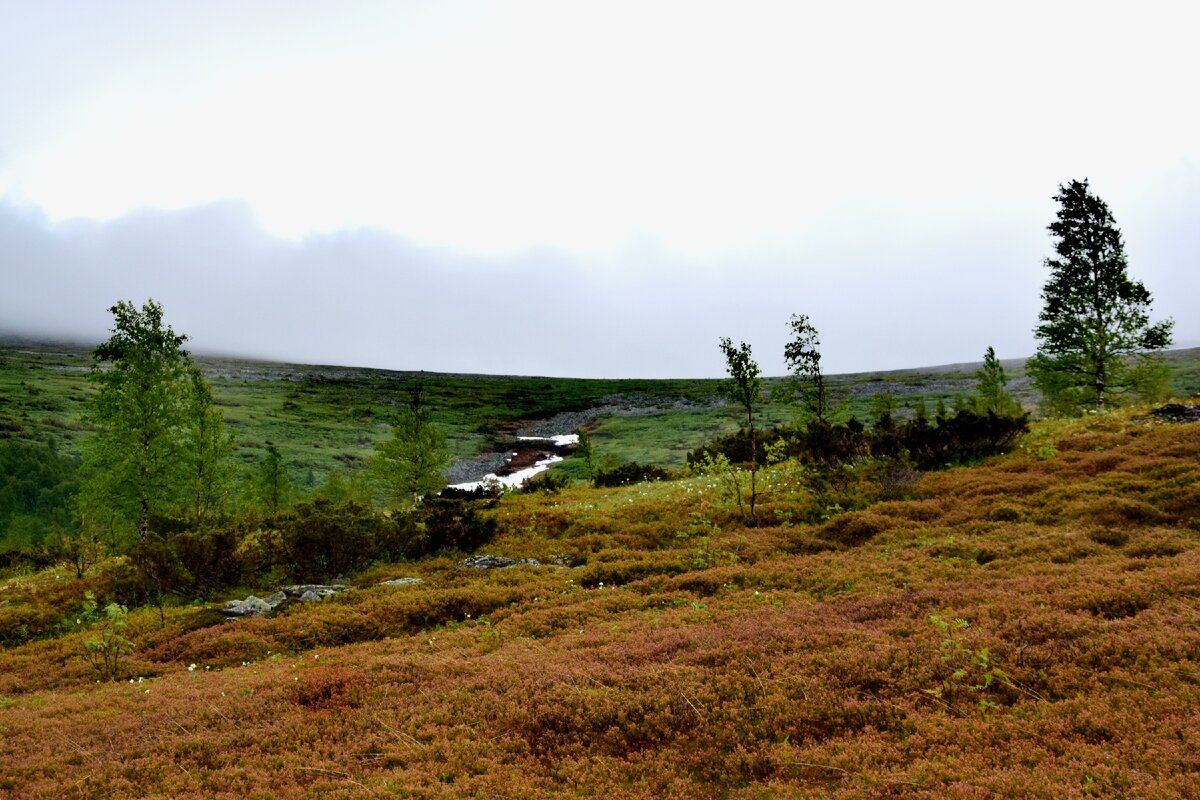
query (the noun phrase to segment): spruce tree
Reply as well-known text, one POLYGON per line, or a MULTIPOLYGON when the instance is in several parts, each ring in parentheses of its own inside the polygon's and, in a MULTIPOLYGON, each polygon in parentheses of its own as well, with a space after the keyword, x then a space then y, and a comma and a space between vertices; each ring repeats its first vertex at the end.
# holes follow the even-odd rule
POLYGON ((976 404, 979 413, 984 414, 990 412, 1000 415, 1016 416, 1021 413, 1020 405, 1006 390, 1008 379, 1003 367, 996 355, 993 347, 989 346, 985 354, 982 368, 976 373, 977 381, 976 389, 977 393, 976 404))
POLYGON ((376 444, 376 451, 368 463, 368 469, 372 477, 381 487, 394 507, 405 508, 413 505, 421 498, 439 493, 446 485, 446 473, 452 462, 447 449, 446 435, 431 419, 422 402, 422 388, 418 385, 410 389, 409 404, 392 427, 392 437, 376 444))
POLYGON ((1127 395, 1151 396, 1164 388, 1167 373, 1159 353, 1171 344, 1172 320, 1151 324, 1149 320, 1151 294, 1142 283, 1129 278, 1122 236, 1106 203, 1092 193, 1086 180, 1059 186, 1057 219, 1048 226, 1054 239, 1055 257, 1045 260, 1052 273, 1042 292, 1044 304, 1035 333, 1040 345, 1027 370, 1053 410, 1071 412, 1092 408, 1099 410, 1127 395))

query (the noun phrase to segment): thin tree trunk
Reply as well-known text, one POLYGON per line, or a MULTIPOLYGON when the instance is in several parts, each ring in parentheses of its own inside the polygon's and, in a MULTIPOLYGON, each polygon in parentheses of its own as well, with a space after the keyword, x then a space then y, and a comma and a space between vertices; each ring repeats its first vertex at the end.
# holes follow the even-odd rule
POLYGON ((755 528, 757 524, 755 505, 756 507, 756 474, 757 470, 756 447, 756 434, 753 419, 752 407, 748 402, 747 406, 748 416, 748 425, 750 434, 751 458, 751 489, 749 501, 750 511, 750 525, 755 528))

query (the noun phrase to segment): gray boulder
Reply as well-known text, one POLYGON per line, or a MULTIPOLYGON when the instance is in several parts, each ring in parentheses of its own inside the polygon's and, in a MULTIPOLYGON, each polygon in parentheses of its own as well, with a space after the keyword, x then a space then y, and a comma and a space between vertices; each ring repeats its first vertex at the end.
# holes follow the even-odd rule
POLYGON ((503 568, 525 565, 536 567, 541 567, 540 562, 534 559, 515 559, 507 557, 491 555, 478 555, 466 558, 461 562, 462 566, 481 570, 503 568))
POLYGON ((268 613, 289 602, 297 600, 304 602, 318 601, 349 589, 345 584, 331 584, 329 585, 299 585, 285 586, 265 598, 259 598, 252 595, 243 600, 230 600, 220 611, 229 617, 250 617, 268 613))
POLYGON ((1150 414, 1162 421, 1177 423, 1200 422, 1200 406, 1171 403, 1151 411, 1150 414))
POLYGON ((304 595, 308 593, 312 593, 316 595, 319 600, 341 592, 347 591, 349 587, 344 584, 331 584, 327 585, 311 584, 305 584, 303 585, 293 585, 280 587, 280 591, 290 598, 299 599, 303 599, 304 595))
POLYGON ((268 613, 276 607, 264 599, 251 595, 244 600, 231 600, 221 610, 225 615, 238 617, 253 616, 268 613))
POLYGON ((402 586, 415 585, 423 583, 422 579, 414 577, 406 577, 383 581, 380 585, 395 586, 402 586))

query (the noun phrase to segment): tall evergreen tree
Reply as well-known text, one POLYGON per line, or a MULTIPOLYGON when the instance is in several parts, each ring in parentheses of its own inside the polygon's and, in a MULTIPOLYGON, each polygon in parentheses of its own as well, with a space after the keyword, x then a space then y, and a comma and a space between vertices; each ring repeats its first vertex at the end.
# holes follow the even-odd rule
POLYGON ((1121 234, 1106 204, 1091 192, 1087 181, 1073 181, 1059 187, 1057 220, 1048 226, 1053 237, 1056 256, 1045 261, 1052 274, 1041 292, 1044 304, 1035 333, 1040 345, 1027 370, 1053 410, 1077 412, 1088 407, 1098 410, 1128 394, 1151 395, 1165 387, 1166 370, 1159 353, 1171 344, 1172 320, 1149 323, 1151 295, 1141 282, 1129 279, 1121 234))
POLYGON ((368 463, 368 469, 374 479, 386 492, 392 505, 399 507, 412 505, 418 498, 440 492, 446 485, 446 472, 452 462, 446 447, 446 436, 431 420, 422 402, 421 386, 411 388, 409 403, 393 426, 392 436, 376 445, 376 452, 368 463))
POLYGON ((976 372, 977 383, 976 388, 977 395, 976 402, 977 411, 982 414, 990 412, 1000 415, 1017 415, 1021 413, 1020 405, 1006 390, 1008 379, 1003 367, 996 355, 993 347, 989 346, 985 353, 982 368, 976 372))

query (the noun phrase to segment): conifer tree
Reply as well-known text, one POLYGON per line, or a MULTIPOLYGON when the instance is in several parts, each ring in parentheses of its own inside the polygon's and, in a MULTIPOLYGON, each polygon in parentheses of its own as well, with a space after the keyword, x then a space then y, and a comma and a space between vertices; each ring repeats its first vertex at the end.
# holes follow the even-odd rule
POLYGON ((977 393, 976 406, 979 413, 984 414, 991 412, 998 415, 1017 415, 1021 413, 1020 405, 1006 390, 1008 379, 1003 367, 996 355, 993 347, 989 346, 985 353, 982 368, 976 372, 977 382, 976 389, 977 393))
POLYGON ((1055 257, 1045 260, 1052 273, 1042 292, 1044 304, 1035 333, 1040 346, 1026 368, 1052 408, 1058 411, 1100 410, 1126 395, 1150 396, 1164 389, 1167 373, 1159 353, 1171 344, 1172 320, 1149 323, 1151 295, 1142 283, 1129 278, 1122 236, 1106 203, 1091 192, 1087 181, 1074 181, 1059 186, 1057 219, 1048 226, 1054 238, 1055 257))
POLYGON ((446 486, 446 472, 452 462, 446 447, 446 436, 431 420, 423 404, 421 386, 416 386, 410 392, 409 404, 393 426, 392 436, 376 445, 376 452, 368 463, 368 468, 375 481, 383 487, 392 505, 399 507, 412 505, 421 497, 438 493, 446 486))

